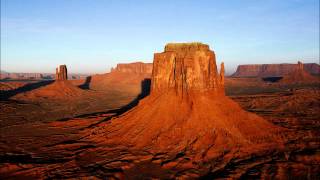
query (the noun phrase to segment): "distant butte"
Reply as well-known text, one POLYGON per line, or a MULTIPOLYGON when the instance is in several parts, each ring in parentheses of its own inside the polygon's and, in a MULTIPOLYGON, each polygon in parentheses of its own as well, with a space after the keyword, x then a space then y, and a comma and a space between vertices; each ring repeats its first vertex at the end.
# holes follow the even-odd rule
POLYGON ((68 78, 67 72, 67 68, 66 65, 60 65, 59 68, 56 68, 56 80, 67 80, 68 78))
POLYGON ((283 79, 280 80, 281 83, 290 84, 298 84, 305 83, 320 82, 320 77, 316 76, 313 76, 305 70, 304 64, 301 62, 299 60, 296 66, 298 67, 287 75, 284 75, 283 79))
POLYGON ((119 72, 124 73, 128 73, 145 74, 151 74, 152 72, 152 63, 135 62, 133 63, 121 64, 117 64, 116 68, 112 68, 111 71, 111 73, 119 72))
POLYGON ((27 91, 16 95, 13 98, 17 99, 35 101, 46 99, 72 99, 80 97, 81 95, 85 95, 88 93, 83 90, 71 84, 68 80, 67 69, 66 65, 60 65, 59 68, 56 68, 56 79, 53 83, 47 84, 31 91, 27 91))

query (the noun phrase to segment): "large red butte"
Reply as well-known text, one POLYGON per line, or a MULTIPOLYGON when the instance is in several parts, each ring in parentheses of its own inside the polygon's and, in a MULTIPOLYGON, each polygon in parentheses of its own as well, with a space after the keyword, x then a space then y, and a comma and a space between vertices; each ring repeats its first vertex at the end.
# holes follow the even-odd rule
POLYGON ((159 158, 163 165, 170 158, 184 155, 182 159, 177 159, 175 163, 181 165, 186 163, 193 168, 202 168, 203 163, 219 161, 221 165, 234 158, 245 157, 253 153, 270 152, 274 149, 278 149, 282 144, 282 140, 279 135, 282 129, 268 122, 255 114, 244 111, 240 106, 224 94, 224 68, 222 63, 222 72, 218 73, 214 52, 210 50, 208 45, 200 43, 177 43, 165 45, 165 52, 154 54, 153 70, 151 82, 151 94, 145 98, 134 108, 120 117, 114 119, 92 131, 91 139, 99 143, 117 145, 132 152, 140 152, 144 154, 163 154, 163 159, 159 158), (184 158, 190 159, 188 161, 182 160, 184 158))

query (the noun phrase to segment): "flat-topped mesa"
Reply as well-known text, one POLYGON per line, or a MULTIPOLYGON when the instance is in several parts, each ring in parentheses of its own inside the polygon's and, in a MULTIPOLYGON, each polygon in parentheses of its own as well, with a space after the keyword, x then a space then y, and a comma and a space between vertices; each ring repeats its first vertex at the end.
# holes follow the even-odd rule
POLYGON ((67 74, 67 69, 66 65, 60 65, 59 68, 56 68, 56 80, 66 80, 68 79, 67 74))
MULTIPOLYGON (((161 53, 155 53, 154 56, 153 71, 152 78, 151 93, 158 93, 165 92, 171 90, 175 90, 178 94, 182 94, 186 92, 215 92, 224 93, 224 89, 223 87, 224 83, 224 79, 218 73, 216 64, 216 60, 214 52, 210 50, 208 45, 200 43, 170 43, 165 46, 165 51, 161 53)), ((224 76, 224 66, 222 65, 222 73, 224 76)))
POLYGON ((293 72, 298 69, 302 69, 309 73, 310 74, 314 75, 319 76, 320 72, 320 65, 316 63, 304 63, 298 62, 298 64, 286 64, 288 63, 282 64, 259 64, 243 65, 239 65, 236 71, 232 76, 235 77, 282 77, 287 75, 293 72))
POLYGON ((208 45, 200 43, 201 42, 193 42, 189 43, 168 43, 165 47, 165 52, 174 51, 192 51, 203 50, 208 51, 210 50, 208 45))
POLYGON ((135 63, 121 64, 117 64, 116 68, 112 68, 111 71, 112 72, 132 73, 139 74, 151 74, 152 72, 152 63, 134 62, 135 63))

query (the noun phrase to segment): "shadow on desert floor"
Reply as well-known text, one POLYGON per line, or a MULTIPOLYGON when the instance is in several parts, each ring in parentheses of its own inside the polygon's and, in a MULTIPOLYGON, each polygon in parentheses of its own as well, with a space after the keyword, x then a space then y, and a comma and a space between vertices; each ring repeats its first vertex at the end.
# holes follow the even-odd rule
POLYGON ((46 81, 42 81, 34 83, 30 83, 16 89, 11 90, 7 91, 1 91, 0 100, 8 100, 9 98, 21 93, 22 93, 34 90, 35 89, 42 88, 40 87, 46 86, 53 83, 55 81, 53 80, 48 80, 46 81))
MULTIPOLYGON (((105 121, 107 121, 128 111, 138 105, 139 101, 144 98, 150 94, 151 80, 152 79, 147 78, 141 81, 141 91, 136 98, 135 97, 132 101, 125 105, 119 108, 110 110, 108 111, 98 112, 94 113, 84 114, 74 117, 77 118, 82 118, 90 116, 98 116, 101 114, 113 114, 105 119, 94 124, 91 124, 90 127, 94 126, 101 123, 105 121)), ((59 120, 57 121, 67 121, 71 118, 64 118, 59 120)), ((88 82, 88 88, 91 80, 86 80, 87 84, 88 82)), ((82 84, 85 85, 86 83, 82 84)))

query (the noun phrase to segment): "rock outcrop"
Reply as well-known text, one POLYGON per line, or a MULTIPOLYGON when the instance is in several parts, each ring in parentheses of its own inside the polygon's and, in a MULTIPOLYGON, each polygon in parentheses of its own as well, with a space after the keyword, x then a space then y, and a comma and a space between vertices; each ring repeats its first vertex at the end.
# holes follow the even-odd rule
POLYGON ((111 73, 117 72, 128 73, 145 74, 151 74, 152 72, 152 63, 135 62, 133 63, 121 64, 117 64, 116 68, 112 68, 111 71, 111 73))
POLYGON ((59 68, 56 68, 56 80, 67 80, 68 78, 67 72, 67 68, 66 65, 60 65, 59 68))
MULTIPOLYGON (((281 77, 287 75, 296 70, 299 69, 299 65, 295 64, 253 64, 251 65, 239 65, 236 71, 232 76, 233 77, 281 77)), ((320 68, 319 64, 314 63, 302 64, 301 62, 300 66, 303 66, 303 69, 307 72, 313 75, 320 75, 320 68)))
POLYGON ((48 81, 48 84, 45 84, 45 85, 33 90, 20 93, 14 96, 13 99, 29 101, 42 101, 43 99, 48 100, 68 100, 80 98, 82 96, 86 96, 90 92, 87 92, 83 90, 78 87, 74 86, 71 82, 67 80, 67 69, 66 65, 60 65, 59 68, 56 68, 56 80, 54 81, 48 81))
POLYGON ((198 43, 177 43, 175 44, 167 44, 163 53, 155 53, 154 58, 153 68, 151 93, 168 91, 169 90, 175 90, 176 92, 180 92, 205 91, 222 92, 223 79, 221 79, 217 71, 215 55, 213 51, 209 50, 209 46, 204 44, 198 43))
POLYGON ((297 84, 314 83, 319 83, 320 81, 320 77, 314 76, 313 76, 306 71, 305 72, 305 68, 303 65, 299 60, 297 64, 297 69, 284 76, 280 81, 280 83, 291 84, 297 84))
POLYGON ((134 94, 135 97, 141 91, 142 81, 146 79, 150 79, 152 72, 152 63, 133 62, 135 63, 122 64, 118 64, 115 68, 112 68, 110 73, 100 74, 91 76, 90 84, 90 88, 96 90, 113 91, 122 92, 126 94, 134 94))
MULTIPOLYGON (((220 75, 217 71, 214 52, 210 50, 208 45, 200 43, 179 43, 166 45, 164 53, 155 53, 151 84, 151 94, 140 101, 138 105, 126 113, 119 117, 100 125, 96 129, 88 131, 88 138, 93 141, 104 144, 108 147, 117 147, 115 151, 108 149, 114 158, 116 152, 123 152, 119 157, 126 159, 122 154, 134 153, 134 156, 128 156, 132 161, 141 162, 142 160, 155 161, 165 167, 179 167, 177 171, 184 171, 188 169, 197 169, 195 177, 198 177, 209 172, 211 168, 215 167, 218 161, 221 168, 234 158, 249 156, 258 152, 261 154, 273 152, 274 149, 282 149, 282 139, 279 135, 283 130, 254 114, 245 111, 236 103, 224 95, 223 84, 224 65, 222 63, 220 75), (131 153, 123 153, 127 150, 131 153)), ((120 163, 112 168, 120 168, 128 164, 122 161, 112 160, 120 163)))

